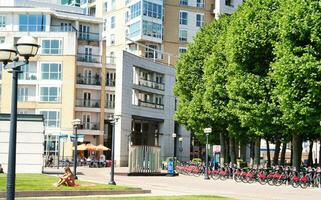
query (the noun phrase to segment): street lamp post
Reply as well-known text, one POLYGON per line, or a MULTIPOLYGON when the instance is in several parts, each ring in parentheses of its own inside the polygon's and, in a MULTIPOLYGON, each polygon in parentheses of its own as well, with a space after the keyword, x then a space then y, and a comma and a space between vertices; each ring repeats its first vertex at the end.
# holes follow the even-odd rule
POLYGON ((211 134, 212 130, 211 128, 205 128, 204 131, 206 135, 206 156, 205 161, 206 159, 205 168, 205 175, 204 179, 207 180, 209 180, 210 179, 208 175, 208 137, 210 132, 211 134))
POLYGON ((110 123, 112 126, 112 147, 111 158, 112 162, 111 165, 110 180, 108 184, 111 185, 116 185, 116 183, 114 179, 114 174, 115 162, 114 164, 115 156, 115 127, 117 120, 118 122, 119 117, 115 116, 112 116, 110 119, 110 123))
POLYGON ((29 63, 29 58, 33 57, 37 54, 39 46, 34 38, 29 36, 25 36, 20 38, 17 42, 15 46, 5 43, 0 45, 0 60, 4 65, 4 69, 10 69, 12 74, 12 88, 11 111, 10 127, 9 146, 8 158, 7 179, 7 200, 11 200, 15 199, 15 180, 16 174, 15 176, 16 168, 16 142, 17 120, 17 98, 18 78, 18 74, 22 72, 21 67, 29 63), (16 63, 19 61, 19 57, 17 57, 17 53, 20 56, 24 57, 23 63, 16 63), (13 62, 12 67, 7 67, 7 63, 13 62))
POLYGON ((74 135, 75 135, 73 144, 74 146, 74 154, 73 171, 75 179, 78 179, 77 174, 77 160, 78 160, 77 156, 78 150, 77 151, 78 139, 78 127, 81 123, 81 120, 80 119, 76 119, 72 121, 72 123, 74 131, 74 135))
POLYGON ((181 136, 179 139, 180 147, 179 146, 180 155, 180 160, 182 163, 182 158, 183 158, 182 154, 183 150, 183 143, 182 145, 183 141, 183 139, 181 136))
POLYGON ((174 143, 173 147, 174 145, 174 150, 173 157, 176 157, 176 140, 177 134, 176 133, 172 133, 172 136, 174 140, 174 141, 173 145, 174 143))

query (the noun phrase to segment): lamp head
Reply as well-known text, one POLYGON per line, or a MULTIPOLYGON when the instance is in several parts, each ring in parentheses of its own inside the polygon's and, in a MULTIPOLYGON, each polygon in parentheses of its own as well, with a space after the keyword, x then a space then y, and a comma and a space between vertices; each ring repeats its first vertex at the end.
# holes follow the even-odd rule
POLYGON ((183 138, 181 136, 179 139, 179 142, 182 142, 183 140, 183 138))
POLYGON ((17 50, 19 55, 25 57, 26 61, 27 60, 31 57, 34 57, 37 53, 40 46, 37 42, 36 39, 30 36, 22 36, 17 42, 15 46, 16 46, 17 50))
POLYGON ((73 127, 74 126, 77 126, 81 124, 81 120, 79 119, 74 119, 72 122, 73 127))
POLYGON ((16 48, 12 45, 5 43, 1 44, 0 45, 0 62, 4 62, 3 63, 5 66, 8 62, 12 62, 16 56, 17 54, 16 48))
POLYGON ((177 134, 176 133, 172 133, 172 137, 175 138, 176 138, 177 134))

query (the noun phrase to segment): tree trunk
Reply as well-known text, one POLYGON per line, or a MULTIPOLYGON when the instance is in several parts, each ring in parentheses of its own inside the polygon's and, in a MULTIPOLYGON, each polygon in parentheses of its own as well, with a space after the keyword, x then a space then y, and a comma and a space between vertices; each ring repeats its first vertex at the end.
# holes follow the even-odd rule
POLYGON ((236 159, 239 159, 240 158, 239 151, 240 147, 239 149, 240 144, 239 146, 240 142, 240 141, 236 139, 234 139, 235 149, 235 153, 236 159))
POLYGON ((230 162, 233 164, 237 163, 236 162, 235 147, 235 141, 234 137, 231 137, 230 135, 229 140, 229 148, 230 160, 231 158, 230 162))
POLYGON ((270 141, 266 140, 267 155, 267 167, 270 167, 271 165, 271 160, 270 149, 269 142, 270 141))
POLYGON ((254 164, 258 167, 260 164, 260 143, 261 145, 260 140, 262 139, 258 138, 255 140, 255 155, 254 164))
POLYGON ((255 142, 253 141, 251 141, 250 151, 251 165, 252 169, 254 167, 254 163, 255 151, 255 142))
POLYGON ((221 149, 220 154, 221 152, 220 159, 220 165, 223 166, 225 162, 226 154, 225 138, 224 133, 221 132, 220 135, 220 141, 221 149))
POLYGON ((310 140, 309 150, 308 159, 308 166, 313 166, 313 159, 312 155, 313 151, 313 140, 310 140))
POLYGON ((225 142, 225 148, 226 146, 225 153, 225 160, 224 158, 225 163, 229 163, 230 162, 229 149, 229 137, 230 136, 226 135, 225 142))
POLYGON ((284 166, 285 164, 285 160, 286 150, 287 142, 284 141, 282 145, 282 149, 280 161, 280 165, 284 166))
POLYGON ((291 148, 290 151, 291 149, 290 154, 290 166, 294 165, 293 164, 293 142, 289 143, 291 144, 291 148))
POLYGON ((240 159, 242 159, 245 163, 246 161, 246 147, 247 147, 245 143, 241 142, 240 145, 240 159))
POLYGON ((321 167, 321 137, 320 139, 319 152, 319 159, 318 164, 319 162, 319 167, 321 167))
POLYGON ((278 140, 275 145, 275 150, 273 158, 273 165, 278 165, 279 161, 278 163, 280 150, 281 144, 280 140, 279 142, 278 140))
POLYGON ((292 162, 292 166, 296 168, 298 172, 300 169, 301 161, 302 145, 301 136, 298 134, 293 134, 292 141, 293 151, 292 162))

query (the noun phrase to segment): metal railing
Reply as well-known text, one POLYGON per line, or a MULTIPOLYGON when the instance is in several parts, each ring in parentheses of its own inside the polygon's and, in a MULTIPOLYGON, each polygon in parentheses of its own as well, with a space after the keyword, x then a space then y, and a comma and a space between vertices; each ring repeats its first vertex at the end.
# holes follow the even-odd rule
POLYGON ((92 55, 88 54, 78 53, 77 56, 77 61, 83 62, 96 63, 101 63, 101 56, 99 55, 92 55))
POLYGON ((36 96, 18 96, 18 101, 21 102, 32 102, 36 101, 36 96))
POLYGON ((179 56, 161 51, 142 44, 132 40, 130 38, 126 37, 126 40, 130 42, 127 43, 132 43, 138 45, 135 47, 137 47, 135 51, 127 49, 126 50, 126 51, 139 56, 154 61, 152 62, 157 62, 169 65, 173 65, 176 58, 177 60, 179 57, 179 56), (153 56, 152 58, 148 57, 148 58, 140 54, 142 53, 138 50, 142 48, 146 49, 149 51, 148 56, 150 53, 154 55, 153 56), (172 62, 173 64, 171 64, 172 62))
POLYGON ((85 32, 79 32, 78 39, 84 40, 88 40, 99 41, 99 33, 85 32))
POLYGON ((115 80, 113 79, 107 79, 106 82, 106 86, 114 87, 115 85, 115 80))
POLYGON ((28 72, 24 72, 20 74, 19 74, 18 78, 20 79, 18 80, 37 80, 37 74, 35 73, 28 72))
POLYGON ((77 32, 77 29, 75 27, 71 26, 67 26, 55 25, 51 25, 50 28, 50 32, 77 32))
POLYGON ((156 83, 158 82, 143 79, 139 79, 139 85, 151 88, 162 90, 164 90, 164 84, 162 83, 156 83))
POLYGON ((100 108, 100 100, 86 99, 76 99, 76 106, 79 107, 97 108, 100 108))
POLYGON ((138 106, 146 107, 150 108, 159 109, 164 109, 164 105, 162 104, 157 104, 153 102, 144 101, 140 100, 138 100, 138 106))
POLYGON ((101 77, 97 74, 94 76, 85 76, 81 74, 80 73, 77 77, 77 84, 92 85, 101 85, 101 77))
POLYGON ((95 122, 82 122, 82 123, 79 128, 81 130, 99 130, 99 123, 95 122))
POLYGON ((105 108, 114 109, 115 107, 115 101, 106 101, 105 108))

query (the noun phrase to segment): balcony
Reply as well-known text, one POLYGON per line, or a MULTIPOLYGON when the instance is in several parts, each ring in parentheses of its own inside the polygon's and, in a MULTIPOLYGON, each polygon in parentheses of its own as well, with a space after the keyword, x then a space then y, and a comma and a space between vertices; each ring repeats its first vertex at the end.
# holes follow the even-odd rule
POLYGON ((138 100, 138 106, 151 108, 158 109, 162 109, 162 110, 164 109, 164 105, 162 104, 157 104, 153 102, 144 101, 142 100, 138 100))
POLYGON ((101 85, 101 77, 97 74, 94 76, 85 76, 81 74, 78 74, 77 79, 77 84, 92 85, 97 85, 97 86, 101 85))
POLYGON ((158 83, 153 81, 142 79, 140 77, 138 84, 141 86, 147 87, 160 90, 164 90, 164 84, 162 83, 158 83))
POLYGON ((99 41, 100 37, 99 39, 99 33, 85 32, 79 32, 79 34, 78 39, 83 40, 95 41, 99 41))
POLYGON ((106 82, 106 86, 115 87, 115 80, 113 79, 107 79, 106 82))
POLYGON ((36 96, 18 96, 18 101, 21 102, 35 102, 36 100, 36 96))
POLYGON ((94 63, 101 63, 101 56, 99 55, 93 55, 78 53, 77 56, 77 61, 83 62, 94 63))
POLYGON ((79 107, 94 108, 100 108, 100 100, 84 99, 77 99, 76 102, 76 106, 79 107))
POLYGON ((75 27, 71 26, 67 26, 55 25, 51 25, 50 28, 50 32, 75 32, 77 31, 75 27))
POLYGON ((114 109, 115 107, 115 101, 106 101, 105 108, 110 109, 114 109))
POLYGON ((95 122, 84 122, 80 125, 79 129, 82 130, 99 130, 99 123, 95 122))
POLYGON ((19 75, 19 80, 37 80, 37 76, 36 72, 24 72, 20 74, 19 75))

